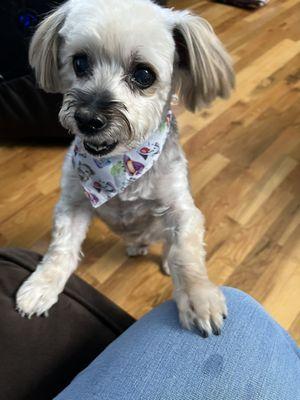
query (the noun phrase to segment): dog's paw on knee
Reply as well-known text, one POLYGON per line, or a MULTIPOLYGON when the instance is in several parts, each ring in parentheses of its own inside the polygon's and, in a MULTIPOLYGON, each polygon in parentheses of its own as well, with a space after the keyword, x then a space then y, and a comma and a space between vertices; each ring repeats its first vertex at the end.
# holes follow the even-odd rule
POLYGON ((200 285, 196 285, 188 290, 176 290, 174 293, 174 298, 177 304, 179 311, 179 316, 182 326, 190 330, 196 329, 201 336, 205 338, 212 334, 217 336, 221 334, 221 330, 224 320, 227 316, 227 309, 225 297, 218 287, 210 283, 210 284, 204 286, 200 285))
POLYGON ((40 276, 36 275, 33 273, 21 286, 18 291, 16 297, 16 309, 22 317, 30 318, 34 315, 41 316, 48 316, 48 310, 57 302, 58 298, 58 293, 55 286, 51 283, 47 282, 40 276))

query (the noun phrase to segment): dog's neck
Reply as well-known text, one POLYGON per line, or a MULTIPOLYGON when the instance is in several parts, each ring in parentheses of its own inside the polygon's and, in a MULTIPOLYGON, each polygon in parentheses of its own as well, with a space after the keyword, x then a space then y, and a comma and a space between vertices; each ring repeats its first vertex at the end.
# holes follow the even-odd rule
POLYGON ((102 158, 97 158, 87 153, 83 145, 81 138, 77 137, 74 144, 72 158, 73 167, 77 172, 83 188, 93 207, 96 208, 107 202, 108 200, 121 193, 132 183, 136 181, 148 171, 150 170, 159 157, 161 153, 170 130, 172 117, 172 112, 168 111, 165 118, 158 129, 151 134, 146 140, 137 147, 120 155, 107 156, 102 158))

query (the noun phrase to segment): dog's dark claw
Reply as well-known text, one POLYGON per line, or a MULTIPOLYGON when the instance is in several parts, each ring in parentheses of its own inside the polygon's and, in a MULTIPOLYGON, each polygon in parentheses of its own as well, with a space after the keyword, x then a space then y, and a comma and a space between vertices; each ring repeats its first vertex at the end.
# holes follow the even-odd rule
POLYGON ((213 330, 213 334, 216 336, 220 336, 221 334, 221 330, 218 328, 214 328, 213 330))
POLYGON ((193 321, 198 333, 202 338, 207 338, 209 336, 207 331, 204 330, 201 326, 197 320, 198 319, 194 319, 193 321))
POLYGON ((198 331, 200 336, 205 339, 206 337, 207 339, 209 335, 208 334, 206 331, 198 328, 198 331))
POLYGON ((212 329, 212 331, 213 335, 218 336, 220 336, 221 332, 220 328, 216 325, 212 319, 211 318, 210 322, 212 329))

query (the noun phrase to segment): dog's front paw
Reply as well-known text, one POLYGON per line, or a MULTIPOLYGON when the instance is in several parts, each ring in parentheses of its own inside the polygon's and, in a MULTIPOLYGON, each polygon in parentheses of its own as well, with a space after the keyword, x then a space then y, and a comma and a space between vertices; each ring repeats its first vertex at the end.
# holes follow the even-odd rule
POLYGON ((185 291, 181 289, 176 289, 174 293, 174 298, 177 304, 179 311, 179 316, 182 326, 190 330, 196 328, 202 337, 207 337, 212 334, 216 335, 220 335, 223 321, 227 316, 227 310, 225 298, 223 294, 219 288, 208 281, 205 285, 194 285, 185 291))
POLYGON ((38 316, 45 315, 47 316, 47 311, 57 302, 58 298, 59 291, 54 283, 46 279, 41 273, 35 272, 22 284, 17 293, 16 298, 16 308, 19 313, 23 316, 30 317, 35 314, 38 316))

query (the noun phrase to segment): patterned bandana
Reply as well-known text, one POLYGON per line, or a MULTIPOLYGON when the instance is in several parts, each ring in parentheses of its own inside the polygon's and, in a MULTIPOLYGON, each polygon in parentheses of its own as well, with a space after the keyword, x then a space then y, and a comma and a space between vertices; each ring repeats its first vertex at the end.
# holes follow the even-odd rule
POLYGON ((116 195, 123 192, 130 183, 134 182, 149 170, 160 155, 170 129, 172 114, 170 110, 167 114, 166 121, 162 123, 158 130, 154 132, 149 138, 136 148, 121 155, 106 156, 99 158, 93 156, 86 152, 82 141, 78 136, 75 140, 72 158, 73 167, 77 172, 86 195, 89 199, 93 207, 96 208, 100 206, 116 195))

